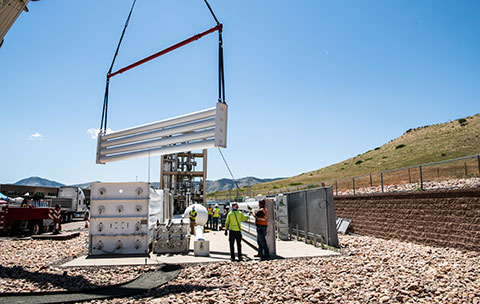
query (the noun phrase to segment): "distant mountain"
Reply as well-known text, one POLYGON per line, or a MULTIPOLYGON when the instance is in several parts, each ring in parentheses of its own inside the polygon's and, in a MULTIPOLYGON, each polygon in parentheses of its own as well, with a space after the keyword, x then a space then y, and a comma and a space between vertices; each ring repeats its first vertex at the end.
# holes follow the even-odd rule
MULTIPOLYGON (((38 177, 29 177, 16 182, 15 185, 33 186, 48 187, 58 187, 65 186, 67 185, 58 182, 38 177)), ((223 178, 218 180, 213 181, 207 180, 207 193, 212 193, 218 191, 226 191, 235 189, 236 187, 232 179, 223 178)), ((253 177, 247 177, 243 178, 237 179, 237 181, 239 188, 246 187, 254 185, 261 183, 279 180, 284 178, 268 178, 264 179, 253 177)), ((69 185, 79 187, 83 189, 91 189, 91 184, 95 182, 101 182, 99 181, 85 183, 69 185)), ((152 182, 151 185, 158 188, 160 184, 157 182, 152 182)))
MULTIPOLYGON (((234 181, 231 179, 224 178, 215 181, 211 181, 207 180, 207 193, 212 193, 218 191, 232 190, 236 188, 234 181)), ((247 177, 241 178, 236 180, 239 188, 246 187, 261 183, 280 180, 284 178, 268 178, 264 179, 253 177, 247 177)))
MULTIPOLYGON (((235 184, 232 179, 223 178, 218 180, 213 181, 211 180, 207 180, 207 193, 212 193, 218 191, 226 191, 236 189, 235 184)), ((254 177, 245 177, 236 180, 239 188, 246 187, 266 182, 275 181, 283 179, 284 178, 267 178, 263 179, 254 177)), ((152 182, 151 185, 155 188, 159 187, 159 182, 152 182)))
POLYGON ((16 185, 31 186, 50 187, 59 187, 64 186, 66 185, 55 181, 53 181, 39 177, 30 177, 20 180, 13 184, 16 185))

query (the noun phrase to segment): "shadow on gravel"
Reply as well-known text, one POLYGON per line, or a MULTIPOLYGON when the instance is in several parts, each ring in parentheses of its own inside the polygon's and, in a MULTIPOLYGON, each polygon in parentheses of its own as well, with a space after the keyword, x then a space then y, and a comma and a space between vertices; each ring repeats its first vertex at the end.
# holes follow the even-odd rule
POLYGON ((69 291, 78 290, 80 285, 82 289, 90 289, 99 288, 99 285, 93 284, 82 276, 70 276, 66 275, 56 274, 41 272, 33 272, 26 270, 21 266, 5 267, 0 265, 0 278, 22 279, 39 283, 40 285, 44 285, 47 283, 57 286, 69 291))
POLYGON ((144 273, 138 278, 126 284, 114 286, 107 286, 91 290, 87 290, 72 292, 50 292, 36 294, 32 293, 20 295, 21 294, 10 294, 12 295, 1 294, 0 299, 0 304, 49 303, 73 303, 96 300, 127 297, 138 295, 139 298, 150 296, 156 291, 151 289, 159 287, 175 278, 179 274, 181 266, 175 265, 166 265, 158 271, 144 273))
POLYGON ((159 297, 186 292, 186 293, 202 291, 210 291, 215 289, 228 288, 232 285, 212 286, 199 285, 185 284, 169 284, 148 292, 135 298, 154 297, 159 297))

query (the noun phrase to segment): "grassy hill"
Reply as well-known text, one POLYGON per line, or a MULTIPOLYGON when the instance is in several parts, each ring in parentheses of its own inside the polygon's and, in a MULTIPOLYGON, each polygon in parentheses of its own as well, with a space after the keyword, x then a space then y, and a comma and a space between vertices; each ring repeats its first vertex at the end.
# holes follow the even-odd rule
MULTIPOLYGON (((472 155, 480 153, 480 114, 472 116, 440 124, 425 126, 407 130, 403 135, 379 147, 375 147, 364 153, 324 168, 308 172, 282 180, 258 184, 250 188, 252 193, 265 193, 270 190, 296 186, 315 184, 324 181, 333 180, 410 166, 472 155)), ((218 197, 226 193, 216 193, 218 197)))

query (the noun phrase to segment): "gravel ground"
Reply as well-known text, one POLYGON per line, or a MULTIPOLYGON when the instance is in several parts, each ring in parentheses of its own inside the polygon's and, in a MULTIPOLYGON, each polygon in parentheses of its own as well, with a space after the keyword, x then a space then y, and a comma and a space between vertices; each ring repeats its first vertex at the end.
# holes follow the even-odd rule
POLYGON ((339 257, 259 261, 253 261, 238 263, 221 263, 193 266, 183 269, 176 279, 148 294, 137 297, 104 301, 94 301, 90 303, 278 303, 480 303, 480 252, 463 252, 452 249, 438 248, 391 240, 386 240, 362 236, 340 235, 343 255, 339 257))
POLYGON ((57 266, 87 253, 87 245, 88 233, 84 229, 79 237, 64 241, 40 240, 5 240, 0 242, 0 293, 13 292, 27 292, 73 290, 80 290, 121 283, 129 281, 139 276, 142 272, 156 269, 156 267, 146 267, 142 266, 130 267, 61 268, 57 266))
MULTIPOLYGON (((432 247, 404 242, 357 235, 339 235, 342 255, 338 257, 260 261, 233 263, 223 262, 185 267, 176 279, 161 287, 138 297, 89 302, 94 303, 302 303, 471 303, 480 304, 480 252, 464 252, 453 249, 432 247)), ((71 229, 80 229, 81 237, 63 241, 41 240, 0 240, 0 293, 66 290, 76 290, 116 284, 132 280, 144 272, 157 270, 157 266, 65 268, 57 267, 62 263, 87 253, 88 232, 74 224, 71 229)), ((450 181, 463 187, 465 181, 450 181)), ((479 179, 468 182, 480 183, 479 179)))

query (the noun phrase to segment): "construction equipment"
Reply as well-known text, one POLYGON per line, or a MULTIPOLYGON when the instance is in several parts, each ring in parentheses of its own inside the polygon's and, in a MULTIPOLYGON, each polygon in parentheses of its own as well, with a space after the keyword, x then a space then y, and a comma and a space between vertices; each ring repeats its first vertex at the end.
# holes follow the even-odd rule
POLYGON ((85 195, 82 190, 78 187, 72 186, 68 186, 64 187, 60 187, 58 191, 58 198, 52 198, 50 207, 54 207, 58 204, 61 208, 61 216, 63 222, 71 222, 75 218, 87 219, 88 213, 88 209, 86 205, 85 195))
POLYGON ((96 162, 100 164, 133 158, 170 154, 217 147, 226 148, 227 140, 227 127, 228 107, 225 101, 223 58, 223 44, 222 31, 223 27, 214 14, 208 2, 204 0, 217 24, 213 27, 154 54, 142 59, 116 71, 112 71, 117 56, 136 1, 134 0, 128 16, 111 65, 106 77, 106 84, 102 116, 97 145, 96 162), (197 40, 217 30, 219 34, 219 95, 216 107, 176 117, 106 134, 107 126, 109 87, 111 78, 197 40))
POLYGON ((151 189, 149 183, 140 182, 136 183, 92 183, 89 243, 89 255, 121 255, 126 254, 147 255, 155 232, 156 223, 162 223, 172 216, 173 203, 167 191, 151 189))
POLYGON ((0 200, 0 233, 12 235, 25 234, 30 234, 34 235, 53 230, 54 218, 60 216, 60 214, 55 212, 55 208, 43 207, 35 207, 34 205, 25 203, 22 207, 18 206, 10 206, 6 201, 0 200))

